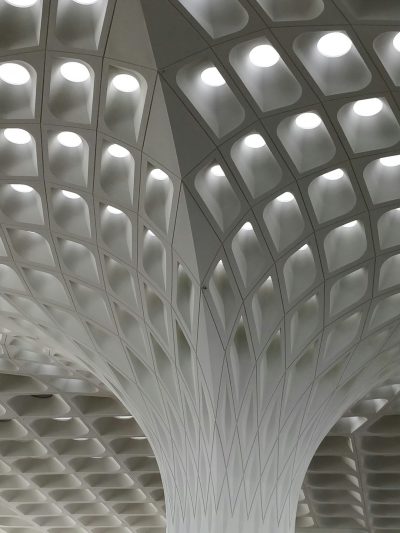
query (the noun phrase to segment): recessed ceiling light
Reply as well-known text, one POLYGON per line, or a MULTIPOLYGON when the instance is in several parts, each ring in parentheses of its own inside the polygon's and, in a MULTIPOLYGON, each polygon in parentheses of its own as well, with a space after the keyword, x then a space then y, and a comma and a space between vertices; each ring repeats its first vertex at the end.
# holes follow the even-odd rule
POLYGON ((20 8, 25 8, 30 7, 37 3, 37 0, 5 0, 6 2, 7 3, 13 6, 20 8))
POLYGON ((123 213, 122 212, 121 210, 114 207, 110 205, 108 205, 106 209, 107 209, 108 212, 114 215, 118 215, 123 213))
POLYGON ((344 173, 342 169, 336 169, 329 172, 323 174, 323 177, 328 180, 330 181, 334 181, 340 179, 344 176, 344 173))
POLYGON ((128 156, 130 152, 125 148, 120 145, 116 144, 111 144, 107 149, 108 153, 113 157, 118 158, 124 158, 128 156))
POLYGON ((82 197, 78 194, 74 192, 67 190, 62 190, 62 193, 66 198, 71 199, 78 199, 82 197))
POLYGON ((305 251, 309 249, 309 245, 307 244, 305 244, 299 248, 299 251, 305 251))
POLYGON ((77 3, 83 5, 91 5, 97 2, 99 0, 73 0, 74 3, 77 3))
POLYGON ((31 136, 29 132, 23 129, 17 128, 6 128, 4 131, 4 135, 7 140, 11 143, 16 144, 26 144, 30 142, 31 140, 31 136))
POLYGON ((79 438, 75 438, 72 440, 77 441, 87 441, 90 439, 87 437, 81 437, 79 438))
POLYGON ((113 85, 118 91, 128 93, 134 92, 138 90, 140 86, 138 81, 136 77, 132 75, 126 74, 118 74, 113 77, 112 82, 113 85))
POLYGON ((321 123, 322 121, 319 115, 313 112, 306 112, 297 116, 295 120, 296 124, 299 128, 308 130, 309 129, 314 129, 318 127, 321 123))
POLYGON ((59 421, 68 421, 72 420, 72 417, 57 417, 55 418, 54 419, 54 420, 59 421))
POLYGON ((251 223, 252 222, 245 222, 241 229, 241 230, 246 231, 253 231, 253 227, 251 223))
POLYGON ((400 32, 398 32, 393 39, 393 45, 396 50, 400 52, 400 32))
POLYGON ((262 147, 266 144, 264 139, 261 135, 257 134, 251 134, 247 136, 246 136, 244 140, 244 142, 248 148, 258 148, 262 147))
POLYGON ((335 58, 340 57, 348 53, 352 46, 352 42, 350 38, 345 34, 341 32, 331 32, 324 35, 318 40, 317 47, 319 52, 324 56, 330 58, 335 58))
MULTIPOLYGON (((132 440, 146 440, 146 437, 144 436, 134 436, 136 437, 131 437, 132 440)), ((150 456, 148 457, 152 457, 154 456, 150 456)))
POLYGON ((221 166, 217 164, 218 165, 213 165, 210 170, 212 174, 216 177, 221 177, 225 176, 225 174, 221 166))
POLYGON ((30 79, 30 74, 28 70, 23 66, 17 63, 8 62, 0 64, 0 79, 6 83, 12 85, 23 85, 27 83, 30 79))
POLYGON ((169 179, 168 175, 162 170, 158 168, 154 168, 150 173, 150 176, 155 179, 159 181, 163 181, 169 179))
POLYGON ((146 235, 150 237, 155 237, 155 235, 149 228, 146 232, 146 235))
POLYGON ((276 200, 282 203, 287 203, 292 201, 293 199, 294 201, 294 196, 293 194, 289 192, 285 192, 276 198, 276 200))
POLYGON ((57 137, 58 142, 62 145, 69 148, 75 148, 81 145, 82 143, 82 138, 77 134, 73 132, 67 131, 63 131, 58 134, 57 137))
POLYGON ((345 228, 350 228, 356 226, 358 222, 357 220, 353 220, 353 221, 347 223, 342 226, 345 228))
POLYGON ((379 159, 380 162, 383 166, 388 167, 392 167, 399 166, 400 164, 400 155, 395 155, 391 156, 385 157, 379 159))
POLYGON ((201 78, 203 82, 204 83, 209 86, 215 87, 219 87, 225 85, 225 80, 216 67, 211 67, 204 69, 201 73, 201 78))
POLYGON ((258 67, 264 67, 262 68, 270 67, 274 65, 278 62, 280 58, 279 54, 273 46, 267 44, 255 46, 249 53, 249 58, 252 64, 258 67))
POLYGON ((381 111, 383 107, 383 103, 381 99, 377 98, 370 98, 356 101, 353 105, 353 111, 358 115, 364 117, 368 117, 373 116, 377 114, 381 111))
POLYGON ((90 73, 88 68, 82 63, 74 61, 69 61, 71 62, 66 62, 61 65, 60 70, 63 77, 69 81, 76 83, 82 83, 90 78, 90 73))
POLYGON ((30 186, 25 184, 11 184, 11 188, 20 193, 28 193, 32 191, 34 189, 30 186))
POLYGON ((115 418, 118 419, 124 420, 129 419, 133 419, 133 416, 131 415, 116 415, 115 418))

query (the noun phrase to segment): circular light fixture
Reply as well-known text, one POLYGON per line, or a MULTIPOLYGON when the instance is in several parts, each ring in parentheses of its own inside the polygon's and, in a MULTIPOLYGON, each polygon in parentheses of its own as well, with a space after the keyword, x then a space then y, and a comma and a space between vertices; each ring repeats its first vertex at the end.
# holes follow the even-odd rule
POLYGON ((377 114, 381 111, 383 107, 383 103, 381 99, 377 98, 370 98, 356 101, 353 105, 353 109, 354 113, 362 117, 369 117, 373 116, 377 114))
POLYGON ((251 134, 247 136, 246 136, 244 140, 245 145, 250 148, 260 148, 266 145, 264 138, 261 135, 257 134, 251 134))
POLYGON ((113 85, 118 91, 128 93, 134 92, 138 90, 140 86, 138 81, 136 77, 132 75, 126 74, 118 74, 113 77, 112 82, 113 85))
POLYGON ((279 54, 274 47, 268 44, 255 46, 249 53, 249 58, 252 64, 258 67, 264 68, 273 66, 278 62, 280 58, 279 54))
POLYGON ((288 192, 284 192, 284 193, 277 197, 276 200, 282 203, 286 203, 290 202, 294 200, 294 196, 292 193, 288 192))
POLYGON ((25 184, 11 184, 11 188, 20 193, 28 193, 32 191, 34 189, 30 186, 25 184))
POLYGON ((125 148, 120 145, 116 144, 111 144, 107 149, 108 153, 113 157, 118 158, 124 158, 128 156, 130 152, 125 148))
POLYGON ((90 73, 88 68, 82 63, 74 61, 69 61, 71 62, 66 62, 61 65, 60 70, 62 75, 65 79, 74 83, 81 83, 87 81, 90 77, 90 73))
POLYGON ((29 132, 23 129, 17 128, 6 128, 4 131, 4 136, 10 143, 23 145, 29 143, 31 140, 31 136, 29 132))
POLYGON ((393 45, 396 50, 400 52, 400 32, 398 33, 397 33, 393 39, 393 45))
POLYGON ((69 199, 73 199, 75 200, 80 198, 82 197, 78 194, 74 192, 66 190, 62 190, 62 194, 67 198, 69 199))
POLYGON ((395 155, 391 156, 385 157, 379 159, 379 160, 381 164, 382 165, 386 167, 395 167, 400 165, 400 155, 395 155))
POLYGON ((23 66, 17 63, 8 62, 0 64, 0 79, 6 83, 12 85, 23 85, 27 83, 30 79, 30 74, 28 70, 23 66))
POLYGON ((216 67, 211 67, 204 69, 201 73, 201 78, 204 84, 205 84, 212 87, 218 87, 222 86, 226 84, 225 80, 216 67))
POLYGON ((37 0, 4 0, 10 5, 20 8, 25 8, 30 7, 37 3, 37 0))
POLYGON ((75 148, 81 145, 82 143, 82 138, 77 134, 73 132, 67 131, 62 131, 64 132, 61 132, 57 135, 57 139, 60 144, 65 147, 71 148, 75 148))
POLYGON ((346 228, 350 228, 356 226, 358 222, 357 220, 353 220, 353 221, 347 223, 342 226, 342 227, 346 228))
POLYGON ((123 214, 121 210, 114 207, 110 205, 107 206, 107 211, 112 214, 115 215, 123 214))
POLYGON ((297 126, 302 129, 308 130, 317 128, 322 122, 322 121, 319 115, 313 112, 306 112, 297 116, 295 120, 297 126))
POLYGON ((164 181, 169 179, 168 175, 165 172, 158 168, 154 168, 150 173, 150 176, 154 179, 160 181, 164 181))
POLYGON ((216 177, 221 177, 225 176, 225 173, 220 165, 216 164, 217 165, 213 165, 210 169, 211 174, 216 177))
POLYGON ((344 176, 344 173, 342 169, 336 169, 329 172, 323 174, 323 177, 328 180, 330 181, 334 181, 340 179, 344 176))
POLYGON ((248 231, 253 231, 253 227, 251 223, 252 222, 245 222, 241 229, 242 230, 247 232, 248 231))
POLYGON ((352 42, 350 38, 345 34, 341 32, 331 32, 324 35, 318 40, 317 44, 317 48, 320 53, 324 56, 330 58, 335 58, 343 56, 349 52, 352 46, 352 42))

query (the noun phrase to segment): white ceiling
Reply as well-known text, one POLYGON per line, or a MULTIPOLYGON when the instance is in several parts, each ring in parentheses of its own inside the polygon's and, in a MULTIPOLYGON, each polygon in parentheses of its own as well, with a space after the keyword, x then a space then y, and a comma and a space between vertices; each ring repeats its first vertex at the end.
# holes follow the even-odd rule
MULTIPOLYGON (((400 150, 400 54, 393 40, 400 29, 400 7, 397 0, 103 0, 95 2, 43 0, 0 0, 0 64, 17 63, 26 83, 6 83, 11 69, 0 71, 0 330, 9 338, 22 336, 89 369, 127 406, 152 444, 164 484, 168 533, 270 532, 287 533, 294 530, 298 496, 309 462, 328 431, 351 405, 397 372, 399 358, 400 208, 399 154, 400 150), (321 53, 320 39, 333 31, 343 34, 326 53, 321 53), (254 50, 261 45, 261 59, 254 50)), ((125 533, 124 526, 98 526, 96 533, 125 533)), ((372 521, 367 522, 375 533, 397 528, 372 521)))
POLYGON ((118 400, 91 373, 72 363, 59 354, 45 350, 32 339, 25 337, 11 337, 3 335, 1 340, 0 411, 0 531, 15 533, 73 533, 117 531, 122 533, 132 531, 159 533, 165 530, 163 492, 158 466, 151 448, 139 426, 118 400))
POLYGON ((399 519, 397 505, 398 496, 400 439, 399 428, 400 386, 397 379, 394 377, 382 385, 371 390, 367 395, 345 412, 323 440, 310 464, 303 485, 297 511, 297 522, 296 531, 300 533, 306 531, 352 531, 362 533, 378 531, 393 531, 399 529, 399 519))

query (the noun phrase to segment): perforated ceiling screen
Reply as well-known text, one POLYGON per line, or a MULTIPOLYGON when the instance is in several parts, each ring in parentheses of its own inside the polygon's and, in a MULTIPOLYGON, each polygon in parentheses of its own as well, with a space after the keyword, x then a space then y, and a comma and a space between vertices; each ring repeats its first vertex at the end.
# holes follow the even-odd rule
MULTIPOLYGON (((400 263, 400 3, 393 0, 0 0, 0 331, 9 339, 27 339, 52 356, 55 352, 89 370, 133 414, 153 448, 164 488, 168 533, 293 533, 301 486, 310 509, 299 522, 310 527, 354 527, 380 533, 398 529, 394 511, 383 504, 378 512, 369 507, 364 491, 393 490, 390 478, 366 474, 355 499, 363 505, 349 503, 340 511, 311 503, 316 472, 305 472, 325 435, 353 404, 399 371, 400 263)), ((111 478, 126 485, 127 495, 136 495, 135 478, 144 477, 142 494, 154 513, 136 526, 135 518, 121 518, 122 501, 112 501, 114 488, 104 487, 106 473, 65 474, 67 484, 83 478, 81 492, 110 496, 100 503, 110 510, 106 523, 85 523, 68 511, 63 525, 36 524, 59 533, 83 530, 98 533, 160 533, 164 526, 159 473, 129 473, 130 461, 114 459, 122 468, 111 478)), ((87 422, 74 398, 66 398, 62 378, 53 375, 46 386, 69 406, 109 452, 124 453, 127 436, 100 436, 102 414, 87 422)), ((22 525, 0 525, 6 533, 31 533, 22 525)), ((45 494, 68 487, 43 489, 43 478, 32 494, 45 494)), ((65 505, 55 498, 45 504, 59 509, 65 505)), ((360 475, 348 473, 350 485, 360 475)))
POLYGON ((159 471, 153 451, 138 424, 115 397, 90 373, 56 353, 46 351, 31 339, 3 336, 0 347, 0 458, 0 531, 14 533, 74 533, 114 531, 124 533, 135 531, 158 533, 165 531, 163 492, 159 471))
POLYGON ((400 525, 396 502, 399 496, 400 418, 400 387, 397 379, 392 379, 379 387, 372 390, 343 415, 323 440, 309 466, 301 492, 297 512, 297 523, 296 532, 301 533, 307 531, 355 531, 361 533, 380 531, 397 531, 400 525))

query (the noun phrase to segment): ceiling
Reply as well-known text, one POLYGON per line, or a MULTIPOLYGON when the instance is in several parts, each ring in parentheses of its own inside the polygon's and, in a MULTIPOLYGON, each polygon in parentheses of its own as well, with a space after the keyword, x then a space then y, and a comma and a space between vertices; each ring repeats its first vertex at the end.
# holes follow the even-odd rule
POLYGON ((297 510, 297 524, 296 531, 352 531, 360 533, 394 531, 400 527, 398 507, 399 490, 400 440, 399 424, 400 418, 400 386, 399 379, 393 378, 370 392, 343 415, 323 440, 309 466, 302 489, 297 510))
MULTIPOLYGON (((375 423, 384 433, 387 422, 370 418, 357 429, 338 419, 366 394, 399 373, 400 305, 400 4, 395 0, 0 0, 0 329, 6 344, 34 341, 36 354, 58 355, 88 373, 84 378, 105 395, 100 382, 132 413, 152 447, 164 485, 166 518, 159 486, 140 488, 156 511, 139 526, 111 503, 108 525, 78 524, 93 533, 123 533, 138 526, 139 533, 156 533, 167 524, 169 533, 265 532, 286 533, 294 530, 299 491, 304 481, 298 526, 331 530, 337 525, 379 533, 399 529, 386 484, 396 483, 384 473, 371 473, 364 464, 375 423), (357 505, 337 509, 317 500, 327 484, 343 478, 357 485, 357 505), (322 448, 335 433, 351 446, 351 457, 320 461, 322 448), (355 473, 329 477, 329 469, 343 464, 355 473), (372 500, 377 491, 389 497, 386 504, 372 500), (306 471, 311 460, 311 470, 325 464, 327 472, 306 471)), ((112 453, 114 436, 99 435, 102 414, 88 420, 73 392, 56 388, 66 382, 40 375, 34 378, 72 407, 75 414, 112 453)), ((143 475, 131 471, 124 457, 116 460, 137 485, 143 475)), ((3 526, 6 533, 25 533, 24 526, 3 526)), ((104 495, 99 474, 90 490, 104 495)), ((18 366, 8 374, 31 375, 18 366)), ((51 526, 59 533, 69 533, 67 526, 51 526)), ((152 472, 147 479, 160 481, 158 472, 152 472)), ((85 487, 91 474, 80 473, 85 487)), ((14 419, 29 431, 31 423, 14 419)))
POLYGON ((44 351, 33 339, 3 336, 1 341, 0 410, 0 531, 7 533, 85 533, 90 531, 95 533, 118 532, 160 533, 165 530, 165 514, 162 485, 158 467, 152 449, 137 423, 116 398, 92 374, 67 360, 59 354, 44 351))

